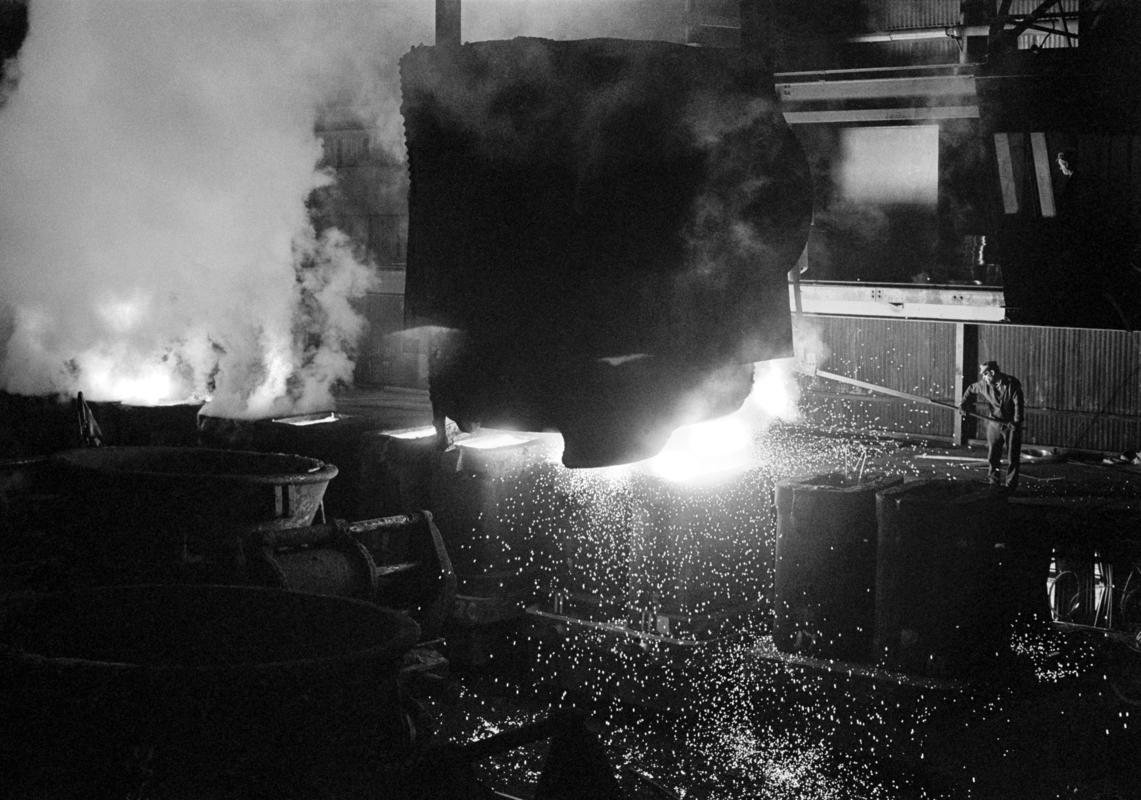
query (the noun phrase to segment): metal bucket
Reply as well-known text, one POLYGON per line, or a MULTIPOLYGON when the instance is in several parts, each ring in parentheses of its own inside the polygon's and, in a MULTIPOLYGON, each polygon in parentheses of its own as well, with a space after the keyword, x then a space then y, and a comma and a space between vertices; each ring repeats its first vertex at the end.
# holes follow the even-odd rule
POLYGON ((222 578, 211 582, 230 583, 226 571, 242 571, 242 540, 254 532, 302 527, 313 522, 328 484, 338 473, 336 466, 296 455, 190 448, 141 446, 90 448, 62 452, 53 458, 61 494, 67 499, 61 522, 80 544, 101 585, 165 582, 189 563, 206 563, 221 570, 222 578))
POLYGON ((431 507, 430 495, 433 471, 440 452, 434 426, 422 426, 413 428, 369 432, 361 438, 361 497, 360 516, 366 519, 405 513, 431 507))
POLYGON ((197 418, 203 403, 173 403, 147 406, 123 403, 117 407, 117 436, 112 440, 116 445, 131 446, 145 446, 154 445, 190 447, 198 444, 197 418))
POLYGON ((5 720, 0 749, 14 768, 6 777, 15 796, 135 796, 132 782, 146 775, 148 793, 160 796, 172 787, 209 788, 211 781, 233 782, 246 775, 259 783, 337 763, 364 762, 400 751, 411 743, 397 680, 401 657, 419 639, 418 625, 396 612, 349 599, 246 587, 194 586, 130 586, 32 597, 0 606, 0 674, 5 690, 0 705, 5 720))
POLYGON ((1026 595, 1014 587, 1014 576, 1027 572, 1020 567, 1025 557, 1017 545, 1018 533, 1011 528, 1006 496, 977 484, 947 480, 922 480, 885 489, 876 496, 878 530, 874 646, 882 665, 904 672, 940 678, 953 678, 988 672, 1009 657, 1009 627, 1018 599, 1026 595))
POLYGON ((114 517, 127 524, 185 528, 222 523, 259 530, 300 527, 312 522, 329 483, 338 473, 337 467, 314 459, 293 455, 194 448, 137 446, 77 449, 58 454, 53 458, 62 471, 63 489, 87 502, 82 511, 89 518, 105 518, 104 511, 113 511, 114 517))
POLYGON ((780 482, 776 488, 777 526, 773 635, 775 647, 785 652, 859 662, 870 662, 875 621, 874 602, 877 550, 876 492, 903 483, 900 477, 877 477, 865 481, 839 472, 804 476, 780 482))
POLYGON ((293 453, 337 466, 340 480, 329 488, 323 500, 330 515, 341 519, 359 519, 377 515, 362 512, 361 462, 364 438, 382 427, 381 423, 367 416, 350 415, 328 411, 274 418, 246 420, 200 415, 197 422, 199 442, 202 446, 267 453, 293 453))

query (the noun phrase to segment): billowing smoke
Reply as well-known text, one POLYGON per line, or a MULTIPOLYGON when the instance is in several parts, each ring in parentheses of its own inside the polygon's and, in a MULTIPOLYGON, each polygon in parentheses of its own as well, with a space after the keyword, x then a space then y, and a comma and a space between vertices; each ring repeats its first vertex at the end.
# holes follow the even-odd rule
POLYGON ((256 1, 48 0, 30 5, 28 31, 0 111, 0 389, 25 394, 86 392, 90 398, 154 402, 211 398, 209 414, 256 416, 329 407, 333 386, 352 377, 353 350, 365 324, 349 302, 369 289, 374 275, 355 245, 334 229, 314 230, 306 204, 312 192, 333 179, 318 168, 322 148, 313 130, 319 107, 343 100, 371 104, 370 121, 383 132, 380 146, 398 149, 397 111, 394 74, 385 79, 379 66, 396 58, 431 29, 431 3, 378 4, 256 1))

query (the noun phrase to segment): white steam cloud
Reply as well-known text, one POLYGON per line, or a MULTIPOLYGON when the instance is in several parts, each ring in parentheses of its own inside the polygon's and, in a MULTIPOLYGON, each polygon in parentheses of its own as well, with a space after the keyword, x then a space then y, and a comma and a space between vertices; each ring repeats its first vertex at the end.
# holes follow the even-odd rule
POLYGON ((207 413, 239 417, 328 408, 335 383, 352 380, 352 352, 365 324, 349 302, 369 289, 374 271, 355 257, 353 244, 335 230, 315 232, 305 204, 311 193, 332 179, 317 169, 322 149, 313 129, 319 107, 342 100, 373 105, 366 117, 389 139, 398 137, 398 78, 379 69, 431 33, 431 4, 138 0, 32 0, 28 36, 18 56, 17 79, 0 106, 0 389, 25 394, 86 392, 91 398, 155 402, 212 397, 207 413))
MULTIPOLYGON (((338 108, 370 129, 370 147, 394 162, 404 159, 398 61, 412 46, 433 41, 435 0, 30 0, 28 36, 0 88, 0 390, 24 394, 74 394, 144 403, 210 398, 207 414, 254 417, 328 408, 336 383, 351 380, 354 350, 366 325, 350 303, 372 285, 374 270, 359 260, 357 247, 336 230, 315 231, 305 204, 313 191, 333 178, 317 169, 322 147, 313 130, 321 109, 338 108)), ((465 0, 462 37, 468 41, 516 36, 674 38, 684 27, 680 9, 664 15, 660 0, 465 0)), ((377 186, 377 193, 401 196, 402 187, 377 186)))

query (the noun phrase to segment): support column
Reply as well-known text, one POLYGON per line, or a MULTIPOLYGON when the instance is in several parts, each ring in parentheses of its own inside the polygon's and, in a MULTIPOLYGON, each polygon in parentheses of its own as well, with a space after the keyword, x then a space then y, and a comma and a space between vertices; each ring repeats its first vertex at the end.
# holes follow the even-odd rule
POLYGON ((792 310, 797 314, 803 313, 800 276, 802 272, 807 270, 808 266, 807 261, 807 253, 808 247, 806 242, 805 247, 793 268, 789 271, 788 275, 791 283, 792 299, 792 310))
POLYGON ((979 27, 988 26, 995 9, 994 0, 964 0, 960 5, 960 63, 964 64, 981 62, 985 60, 987 48, 987 36, 971 36, 968 32, 979 27))
POLYGON ((772 68, 772 62, 774 11, 773 0, 740 0, 741 46, 743 50, 761 53, 772 68))
POLYGON ((453 45, 457 46, 462 43, 461 32, 461 0, 436 0, 435 32, 436 36, 435 44, 439 46, 444 45, 453 45))
MULTIPOLYGON (((979 359, 978 340, 979 333, 977 324, 965 323, 956 323, 955 340, 955 358, 956 368, 954 379, 956 384, 955 399, 957 405, 967 385, 977 379, 979 359)), ((956 416, 953 435, 953 445, 962 448, 976 432, 977 425, 974 418, 956 416)))

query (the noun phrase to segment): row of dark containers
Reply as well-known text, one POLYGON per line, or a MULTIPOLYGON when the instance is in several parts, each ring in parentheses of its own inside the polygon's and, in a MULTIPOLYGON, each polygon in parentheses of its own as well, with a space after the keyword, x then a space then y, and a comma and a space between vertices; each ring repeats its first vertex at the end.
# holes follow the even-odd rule
POLYGON ((185 445, 298 454, 336 465, 340 472, 324 492, 325 517, 362 520, 428 507, 435 516, 459 584, 449 624, 458 662, 485 663, 506 630, 520 624, 528 605, 682 642, 703 641, 734 633, 749 619, 770 620, 777 649, 814 657, 873 664, 924 674, 957 674, 1002 659, 1012 620, 1021 613, 1042 614, 1049 553, 1013 529, 1004 497, 976 485, 947 481, 904 484, 898 477, 852 481, 846 476, 823 474, 776 482, 765 470, 749 470, 706 486, 684 486, 644 473, 569 472, 557 465, 556 437, 484 432, 441 454, 429 427, 393 429, 364 416, 325 414, 250 421, 205 417, 193 405, 145 408, 108 404, 93 407, 108 442, 133 445, 185 445))
MULTIPOLYGON (((430 502, 448 544, 459 583, 455 620, 464 620, 474 635, 483 625, 514 620, 525 607, 546 612, 539 617, 600 622, 668 643, 695 644, 770 627, 776 649, 790 654, 874 666, 913 675, 950 678, 987 674, 1016 661, 1013 639, 1022 631, 1051 622, 1047 591, 1052 542, 998 490, 976 482, 945 479, 904 482, 904 478, 823 473, 787 478, 763 468, 745 470, 705 485, 679 484, 640 470, 622 474, 566 471, 544 454, 544 439, 520 437, 494 448, 457 447, 436 464, 428 483, 430 502)), ((389 466, 409 457, 390 450, 389 466)))
MULTIPOLYGON (((430 426, 390 429, 383 420, 345 414, 320 414, 248 421, 205 416, 193 405, 153 407, 92 403, 91 414, 98 420, 105 444, 138 447, 181 446, 296 454, 337 466, 338 473, 324 492, 324 519, 362 520, 430 508, 443 536, 458 586, 449 621, 449 654, 455 663, 486 664, 494 658, 518 657, 517 641, 528 608, 535 606, 686 642, 712 639, 739 629, 744 618, 770 614, 774 531, 771 480, 756 471, 722 480, 712 487, 685 487, 645 472, 616 477, 611 471, 569 471, 558 464, 558 436, 483 431, 441 454, 430 426)), ((51 423, 24 419, 40 437, 73 423, 69 404, 49 403, 36 411, 51 423)), ((98 497, 79 513, 98 518, 98 497)), ((57 435, 52 449, 76 444, 57 435)))
POLYGON ((817 474, 779 483, 776 493, 778 524, 774 594, 774 645, 783 652, 879 666, 911 674, 950 678, 983 673, 1013 661, 1011 642, 1019 629, 1050 622, 1047 583, 1051 553, 1049 540, 1016 516, 1005 494, 981 483, 946 479, 905 482, 898 477, 855 480, 840 474, 817 474))
MULTIPOLYGON (((101 583, 197 575, 212 576, 212 582, 250 582, 258 563, 231 565, 249 554, 224 552, 228 544, 249 537, 183 530, 198 525, 213 528, 228 521, 257 529, 297 525, 292 493, 317 476, 283 476, 278 509, 259 507, 270 494, 256 492, 256 508, 219 489, 219 481, 194 481, 186 470, 236 469, 232 461, 215 469, 209 451, 272 453, 314 459, 334 469, 320 485, 322 507, 304 520, 370 520, 422 509, 434 511, 460 585, 450 617, 449 644, 458 662, 485 663, 501 645, 502 635, 521 623, 526 607, 557 582, 552 575, 568 562, 554 551, 575 537, 562 521, 574 516, 590 527, 582 498, 558 488, 558 438, 484 432, 441 454, 430 426, 390 428, 390 420, 326 412, 273 419, 241 420, 202 415, 197 404, 151 406, 4 395, 7 467, 2 528, 17 534, 46 527, 72 531, 65 544, 79 543, 82 576, 70 569, 61 583, 101 583), (170 484, 129 480, 151 457, 163 461, 160 471, 181 473, 170 484), (50 468, 66 453, 90 480, 67 480, 60 488, 50 468), (189 539, 224 544, 199 548, 182 559, 163 542, 189 539), (97 424, 101 448, 80 448, 83 417, 97 424), (158 530, 174 526, 179 535, 160 538, 158 530), (180 464, 176 452, 187 451, 189 462, 180 464), (58 455, 46 465, 39 454, 58 455), (51 502, 62 491, 66 502, 51 502), (191 496, 201 483, 201 499, 191 496)), ((358 586, 352 554, 315 547, 307 538, 306 575, 290 559, 287 583, 339 594, 358 586)), ((606 559, 589 548, 579 548, 574 557, 606 559)), ((286 557, 279 553, 272 559, 279 573, 286 557)), ((27 562, 37 561, 40 554, 29 551, 27 562)))

